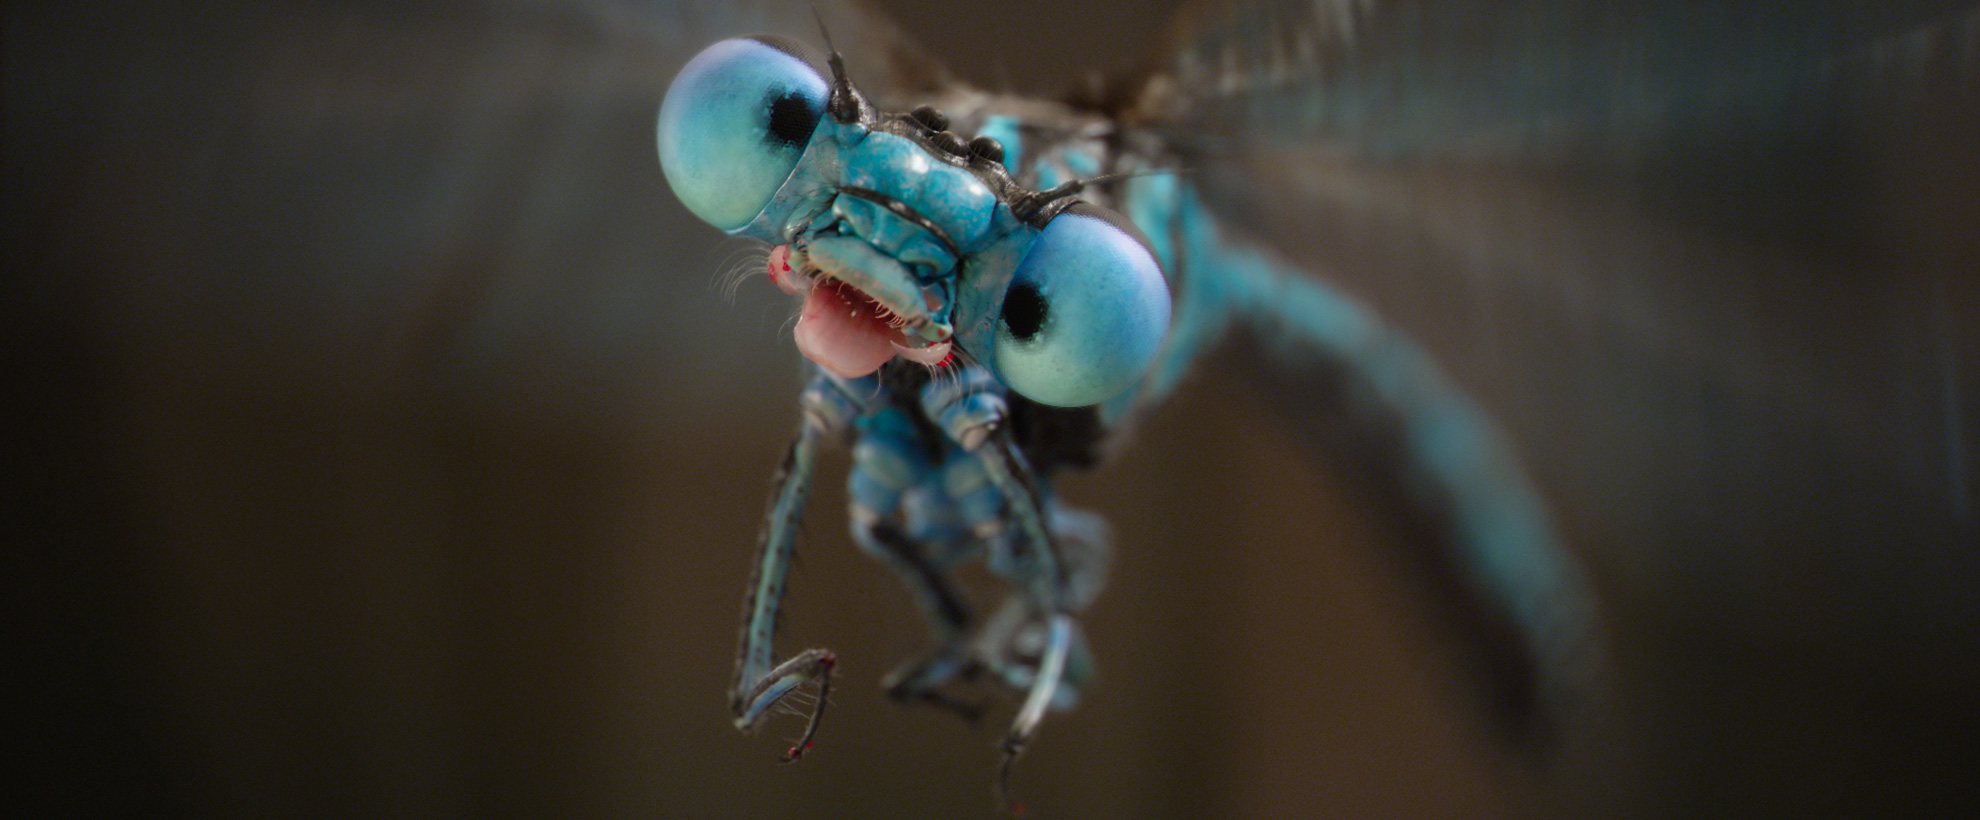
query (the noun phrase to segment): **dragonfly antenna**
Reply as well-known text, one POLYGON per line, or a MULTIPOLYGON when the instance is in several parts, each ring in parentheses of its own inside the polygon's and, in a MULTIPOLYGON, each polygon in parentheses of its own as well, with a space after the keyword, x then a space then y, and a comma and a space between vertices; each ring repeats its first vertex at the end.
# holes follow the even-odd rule
POLYGON ((815 19, 820 28, 821 36, 828 50, 835 59, 839 55, 830 38, 828 29, 825 22, 821 11, 815 2, 810 5, 815 19))
POLYGON ((855 122, 868 114, 867 105, 853 87, 845 69, 843 57, 832 43, 821 11, 815 3, 811 7, 828 51, 828 64, 833 76, 833 86, 827 106, 832 116, 842 122, 855 122))
POLYGON ((1085 185, 1112 182, 1136 178, 1167 175, 1182 176, 1198 173, 1198 169, 1190 168, 1142 168, 1140 169, 1102 174, 1078 180, 1085 185))

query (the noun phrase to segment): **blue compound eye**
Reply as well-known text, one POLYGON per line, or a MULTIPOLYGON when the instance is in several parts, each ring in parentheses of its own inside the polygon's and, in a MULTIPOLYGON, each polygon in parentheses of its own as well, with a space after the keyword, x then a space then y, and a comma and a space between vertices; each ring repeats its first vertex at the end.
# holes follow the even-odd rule
POLYGON ((1096 206, 1077 202, 1052 218, 1018 266, 1003 300, 993 348, 993 362, 1000 380, 1017 392, 1041 404, 1070 407, 1096 404, 1120 394, 1150 367, 1166 333, 1170 316, 1170 301, 1165 279, 1146 243, 1123 216, 1096 206))
POLYGON ((732 231, 748 224, 766 207, 797 165, 822 115, 830 84, 809 64, 795 55, 797 46, 778 37, 726 39, 705 49, 684 67, 669 88, 658 115, 657 137, 660 162, 676 195, 692 213, 719 228, 732 231))

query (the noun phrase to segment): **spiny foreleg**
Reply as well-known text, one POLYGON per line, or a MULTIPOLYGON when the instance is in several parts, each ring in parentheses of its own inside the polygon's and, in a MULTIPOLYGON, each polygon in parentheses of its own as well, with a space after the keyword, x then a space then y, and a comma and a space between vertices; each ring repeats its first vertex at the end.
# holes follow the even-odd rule
POLYGON ((1047 625, 1047 639, 1026 697, 1006 735, 996 789, 1008 808, 1017 808, 1007 788, 1011 768, 1030 740, 1061 685, 1073 639, 1071 604, 1066 598, 1065 564, 1051 535, 1045 505, 1037 480, 1011 436, 1008 408, 1001 387, 987 371, 972 368, 950 383, 932 385, 923 395, 923 409, 959 447, 974 456, 1004 504, 1004 522, 1012 528, 1013 579, 1047 625))
POLYGON ((830 675, 837 658, 829 649, 811 648, 773 666, 773 641, 795 548, 795 536, 822 437, 843 427, 854 410, 836 389, 822 377, 804 392, 804 420, 774 483, 756 568, 748 588, 731 703, 734 725, 745 731, 757 728, 776 704, 808 682, 817 680, 819 689, 802 736, 785 754, 785 761, 796 760, 810 747, 829 699, 830 675))

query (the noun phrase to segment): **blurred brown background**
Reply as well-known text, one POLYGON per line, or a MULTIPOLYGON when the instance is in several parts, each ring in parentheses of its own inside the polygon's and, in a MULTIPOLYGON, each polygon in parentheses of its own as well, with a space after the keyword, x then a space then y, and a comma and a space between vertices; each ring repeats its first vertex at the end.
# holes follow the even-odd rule
MULTIPOLYGON (((774 763, 797 722, 739 737, 724 708, 740 603, 770 476, 793 427, 800 376, 781 295, 754 278, 723 294, 723 272, 754 265, 748 248, 692 220, 671 197, 652 154, 651 116, 674 70, 708 41, 764 29, 812 38, 809 6, 600 2, 152 4, 130 9, 10 4, 5 47, 8 255, 18 271, 6 324, 15 376, 9 573, 18 585, 15 743, 34 816, 968 817, 989 815, 1000 715, 981 727, 885 702, 874 681, 923 645, 923 626, 897 581, 843 537, 842 453, 821 469, 781 645, 837 648, 844 673, 816 751, 796 767, 774 763)), ((1454 670, 1422 591, 1393 567, 1378 505, 1304 449, 1238 376, 1207 371, 1107 469, 1066 480, 1063 493, 1114 522, 1117 569, 1087 625, 1102 677, 1076 712, 1049 720, 1015 781, 1042 817, 1426 817, 1912 813, 1973 792, 1975 623, 1955 619, 1902 633, 1928 661, 1900 670, 1853 668, 1817 626, 1750 629, 1665 587, 1617 587, 1618 694, 1595 751, 1548 778, 1498 748, 1454 670)), ((1095 69, 1130 69, 1157 43, 1174 3, 897 3, 897 20, 973 83, 1049 94, 1095 69)), ((1971 557, 1921 563, 1914 600, 1890 599, 1885 616, 1969 611, 1971 557)), ((854 72, 882 73, 884 27, 835 3, 820 5, 854 72)), ((1953 398, 1971 398, 1971 361, 1953 361, 1953 398)), ((1970 331, 1969 300, 1940 316, 1970 331)), ((1821 610, 1820 589, 1791 599, 1821 610)))

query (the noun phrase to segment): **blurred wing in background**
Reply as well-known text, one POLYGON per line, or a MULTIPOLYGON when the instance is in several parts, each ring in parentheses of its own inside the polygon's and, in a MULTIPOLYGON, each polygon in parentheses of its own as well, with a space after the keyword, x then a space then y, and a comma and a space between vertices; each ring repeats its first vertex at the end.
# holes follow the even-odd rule
MULTIPOLYGON (((1655 812, 1856 806, 1944 791, 1947 756, 1976 724, 1963 682, 1975 674, 1980 572, 1975 401, 1980 389, 1980 61, 1980 8, 1968 2, 1642 4, 1324 0, 1320 2, 1205 4, 1185 13, 1173 52, 1131 100, 1135 113, 1185 148, 1207 197, 1228 219, 1366 302, 1420 343, 1513 434, 1574 549, 1604 578, 1626 672, 1616 730, 1656 737, 1641 761, 1650 782, 1678 782, 1691 766, 1724 767, 1801 731, 1815 734, 1789 765, 1645 797, 1655 812)), ((1297 410, 1325 388, 1277 377, 1278 408, 1297 410)))

